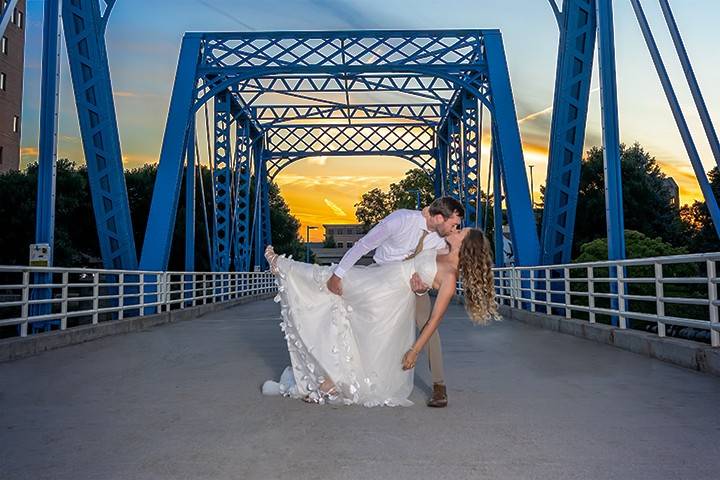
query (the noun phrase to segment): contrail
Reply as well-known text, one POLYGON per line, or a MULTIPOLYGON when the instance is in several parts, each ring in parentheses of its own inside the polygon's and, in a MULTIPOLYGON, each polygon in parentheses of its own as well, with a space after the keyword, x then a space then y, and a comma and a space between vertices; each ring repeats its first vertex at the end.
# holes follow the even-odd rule
POLYGON ((245 28, 249 30, 256 30, 249 25, 245 23, 235 16, 214 5, 210 2, 203 0, 196 0, 200 3, 220 14, 229 18, 233 20, 245 28))
MULTIPOLYGON (((531 120, 538 117, 548 113, 552 111, 553 107, 551 106, 536 112, 530 114, 518 120, 518 123, 522 123, 526 121, 531 120)), ((590 93, 598 92, 601 89, 598 87, 590 90, 589 94, 590 93)))

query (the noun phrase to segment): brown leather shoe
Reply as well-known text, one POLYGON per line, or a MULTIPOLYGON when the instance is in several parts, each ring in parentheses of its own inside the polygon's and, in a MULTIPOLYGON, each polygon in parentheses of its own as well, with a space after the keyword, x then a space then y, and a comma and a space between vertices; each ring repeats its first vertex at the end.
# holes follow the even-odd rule
POLYGON ((433 384, 433 390, 432 395, 427 402, 427 407, 443 408, 447 406, 448 401, 447 396, 446 389, 445 385, 441 384, 433 384))

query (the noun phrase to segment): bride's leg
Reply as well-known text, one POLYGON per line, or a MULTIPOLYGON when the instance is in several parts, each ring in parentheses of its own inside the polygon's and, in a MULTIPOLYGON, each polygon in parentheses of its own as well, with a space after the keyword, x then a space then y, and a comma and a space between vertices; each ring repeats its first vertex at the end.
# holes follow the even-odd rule
POLYGON ((278 273, 277 264, 277 259, 279 256, 279 254, 275 253, 273 245, 267 245, 264 255, 270 266, 271 273, 278 273))

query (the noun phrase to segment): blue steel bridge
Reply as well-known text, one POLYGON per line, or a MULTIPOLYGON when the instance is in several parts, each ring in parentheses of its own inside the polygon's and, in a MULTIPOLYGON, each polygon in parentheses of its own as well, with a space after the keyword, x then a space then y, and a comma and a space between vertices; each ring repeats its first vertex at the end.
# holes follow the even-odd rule
MULTIPOLYGON (((188 32, 182 40, 142 251, 134 243, 105 39, 114 1, 46 0, 44 22, 36 243, 47 250, 47 266, 0 267, 0 328, 13 333, 0 342, 0 464, 4 478, 425 478, 717 478, 720 463, 716 409, 720 398, 720 336, 717 265, 720 253, 626 260, 624 249, 615 52, 612 0, 548 0, 560 29, 544 211, 538 235, 533 213, 502 32, 489 29, 402 31, 188 32), (460 305, 454 305, 441 329, 447 366, 450 407, 436 411, 423 407, 430 377, 424 365, 418 369, 413 409, 318 408, 280 398, 262 398, 258 388, 265 379, 277 377, 289 360, 278 328, 279 310, 271 300, 277 289, 261 254, 272 241, 268 184, 290 164, 317 155, 369 155, 399 156, 423 170, 432 179, 436 194, 457 197, 468 211, 466 223, 493 233, 498 246, 506 220, 514 258, 496 255, 495 288, 505 321, 488 329, 471 328, 460 305), (52 266, 54 215, 59 43, 65 40, 104 268, 96 270, 52 266), (588 264, 569 263, 595 49, 600 71, 609 261, 588 264), (186 184, 185 272, 166 271, 182 182, 186 184), (196 272, 196 195, 213 197, 207 232, 211 272, 196 272), (206 186, 198 174, 203 155, 212 168, 212 183, 206 186)), ((717 232, 720 212, 640 0, 630 0, 717 232)), ((716 163, 720 164, 718 139, 668 0, 658 0, 716 163)), ((2 34, 17 1, 11 0, 0 18, 2 34)))

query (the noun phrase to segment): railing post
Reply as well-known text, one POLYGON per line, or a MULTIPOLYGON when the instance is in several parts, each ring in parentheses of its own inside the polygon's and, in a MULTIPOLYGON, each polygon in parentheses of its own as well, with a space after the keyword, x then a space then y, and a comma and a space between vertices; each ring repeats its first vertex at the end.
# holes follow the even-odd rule
POLYGON ((124 286, 125 280, 125 275, 122 271, 118 277, 118 284, 119 282, 118 291, 118 308, 119 306, 118 315, 118 319, 121 320, 124 318, 124 309, 125 301, 124 303, 125 284, 124 286))
POLYGON ((537 276, 538 270, 530 270, 530 282, 531 296, 530 294, 531 302, 531 312, 536 312, 536 296, 537 276))
POLYGON ((100 272, 95 272, 93 275, 93 310, 92 321, 93 325, 98 324, 99 319, 99 315, 98 311, 99 307, 99 286, 100 272))
POLYGON ((587 267, 588 291, 588 305, 590 310, 589 313, 589 323, 596 323, 595 313, 594 310, 595 306, 594 287, 594 268, 591 266, 587 267))
POLYGON ((139 315, 144 317, 145 313, 145 294, 144 296, 145 289, 145 273, 140 273, 138 277, 139 285, 139 300, 140 308, 139 315))
POLYGON ((665 323, 660 319, 665 315, 664 300, 663 265, 659 262, 655 262, 654 266, 655 278, 656 302, 656 312, 657 318, 658 336, 662 337, 666 337, 666 328, 665 323))
POLYGON ((564 273, 565 297, 565 317, 570 320, 571 316, 571 312, 570 308, 571 304, 570 285, 571 285, 570 280, 570 271, 569 267, 564 267, 563 271, 564 273))
POLYGON ((625 282, 625 271, 624 266, 620 265, 616 267, 617 275, 616 273, 617 285, 617 302, 619 314, 619 326, 622 330, 627 328, 627 320, 624 314, 626 310, 625 295, 625 291, 626 287, 625 282))
POLYGON ((67 327, 68 297, 68 286, 69 276, 68 272, 63 272, 61 278, 62 282, 61 293, 61 312, 60 329, 64 331, 67 327))
POLYGON ((550 268, 545 268, 545 306, 547 315, 552 315, 552 306, 550 305, 551 299, 550 293, 551 291, 550 279, 551 277, 551 272, 550 268))
MULTIPOLYGON (((717 299, 717 287, 715 282, 716 274, 716 267, 715 260, 707 260, 708 295, 709 303, 709 309, 711 327, 717 325, 719 321, 717 299)), ((720 347, 720 332, 712 328, 710 329, 711 341, 711 347, 720 347)))
POLYGON ((20 333, 21 337, 26 337, 28 328, 29 306, 29 295, 30 275, 29 271, 23 271, 22 276, 22 296, 21 317, 24 321, 20 327, 20 333))

